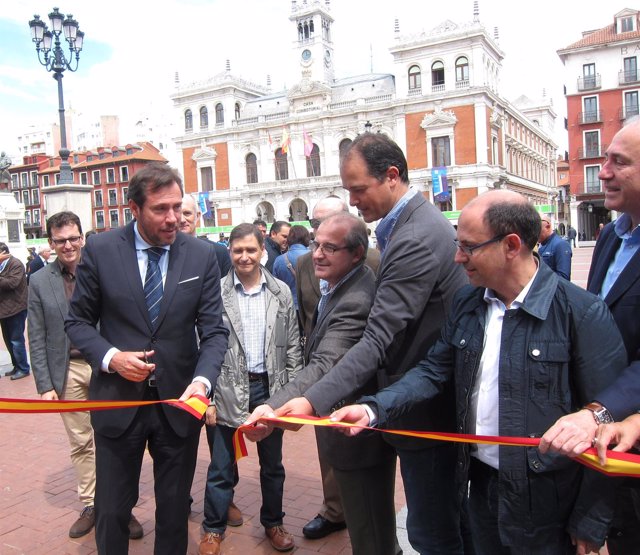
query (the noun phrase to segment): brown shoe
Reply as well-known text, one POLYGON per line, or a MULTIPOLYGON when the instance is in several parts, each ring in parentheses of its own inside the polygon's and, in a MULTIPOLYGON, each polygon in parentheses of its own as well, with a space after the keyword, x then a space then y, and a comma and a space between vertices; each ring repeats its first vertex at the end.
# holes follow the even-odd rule
POLYGON ((141 539, 144 534, 142 526, 132 513, 129 524, 129 538, 134 540, 141 539))
POLYGON ((286 531, 287 530, 282 525, 274 527, 265 528, 265 534, 269 539, 272 547, 279 552, 284 552, 293 549, 295 545, 292 535, 286 531))
POLYGON ((221 555, 221 544, 223 537, 220 533, 207 532, 204 536, 201 541, 199 547, 198 555, 221 555))
POLYGON ((74 538, 78 538, 84 536, 92 530, 95 524, 95 510, 93 506, 86 506, 81 512, 79 517, 70 528, 69 533, 69 537, 74 538))
POLYGON ((237 527, 243 525, 243 517, 242 513, 238 507, 237 507, 233 501, 229 504, 227 522, 228 526, 237 527))

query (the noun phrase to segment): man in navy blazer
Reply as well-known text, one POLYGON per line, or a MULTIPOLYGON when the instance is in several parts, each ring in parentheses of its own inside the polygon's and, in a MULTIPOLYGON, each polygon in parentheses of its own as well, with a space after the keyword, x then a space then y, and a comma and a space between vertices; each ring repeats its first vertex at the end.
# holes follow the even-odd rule
MULTIPOLYGON (((544 436, 541 445, 544 450, 551 448, 568 455, 577 455, 593 445, 598 425, 620 420, 640 410, 640 286, 640 118, 635 116, 614 137, 607 151, 607 159, 599 174, 604 186, 606 208, 621 213, 615 221, 608 224, 600 233, 596 245, 589 274, 587 289, 603 298, 610 310, 622 335, 630 365, 609 388, 602 392, 584 409, 559 420, 544 436)), ((636 553, 640 544, 640 492, 638 480, 631 480, 627 486, 621 488, 617 499, 616 514, 607 543, 610 555, 636 553)))
MULTIPOLYGON (((211 396, 227 347, 227 332, 221 318, 220 275, 214 250, 203 242, 179 232, 182 200, 182 181, 176 171, 162 164, 150 164, 133 177, 128 188, 129 206, 136 220, 123 228, 90 237, 76 276, 77 282, 65 326, 68 336, 92 367, 89 398, 96 400, 150 401, 174 398, 186 399, 195 394, 211 396), (154 281, 159 271, 161 280, 159 314, 150 313, 145 299, 144 281, 154 281), (146 275, 148 267, 156 268, 155 276, 146 275)), ((154 463, 156 509, 155 555, 186 554, 188 539, 189 490, 194 472, 202 422, 185 412, 167 405, 152 404, 141 407, 92 412, 96 451, 96 541, 99 554, 128 553, 128 517, 138 498, 139 479, 144 452, 147 447, 154 463)))

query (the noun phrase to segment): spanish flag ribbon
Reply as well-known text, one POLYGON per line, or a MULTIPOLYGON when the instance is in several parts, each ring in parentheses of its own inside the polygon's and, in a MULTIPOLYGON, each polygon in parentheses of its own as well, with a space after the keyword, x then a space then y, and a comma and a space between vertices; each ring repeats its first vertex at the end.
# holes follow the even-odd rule
MULTIPOLYGON (((259 421, 272 422, 277 426, 287 427, 287 425, 307 425, 331 427, 357 427, 389 434, 411 437, 460 443, 469 443, 524 447, 538 447, 540 438, 496 436, 488 436, 468 434, 382 429, 358 426, 345 422, 331 422, 328 417, 318 417, 294 415, 269 418, 261 418, 259 421)), ((607 450, 607 463, 603 467, 600 463, 595 448, 590 448, 575 459, 576 461, 590 468, 611 476, 626 477, 640 477, 640 455, 611 451, 607 450)), ((247 455, 244 432, 249 426, 240 426, 234 435, 233 441, 235 450, 236 461, 247 455)))
POLYGON ((184 401, 173 399, 154 401, 92 401, 88 400, 82 401, 63 400, 47 401, 36 399, 22 399, 0 398, 0 413, 51 413, 106 410, 137 407, 156 404, 167 404, 186 411, 198 419, 203 417, 209 403, 208 399, 200 395, 195 395, 184 401))

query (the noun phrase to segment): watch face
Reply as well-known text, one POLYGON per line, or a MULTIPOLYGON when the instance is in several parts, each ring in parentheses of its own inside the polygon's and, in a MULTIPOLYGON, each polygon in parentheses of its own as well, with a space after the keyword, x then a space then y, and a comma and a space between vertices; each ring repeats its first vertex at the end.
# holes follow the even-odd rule
POLYGON ((307 49, 305 49, 302 53, 302 60, 306 61, 310 60, 311 56, 311 51, 307 49))

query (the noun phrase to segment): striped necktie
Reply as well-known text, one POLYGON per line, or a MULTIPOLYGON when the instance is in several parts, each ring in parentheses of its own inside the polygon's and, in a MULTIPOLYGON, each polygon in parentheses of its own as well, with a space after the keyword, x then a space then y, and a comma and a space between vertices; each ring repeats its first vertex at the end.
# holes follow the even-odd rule
POLYGON ((148 309, 150 320, 154 328, 160 312, 160 307, 163 294, 162 274, 159 266, 159 262, 162 256, 165 252, 165 249, 154 247, 146 249, 148 257, 148 262, 144 286, 144 290, 145 298, 148 309))

